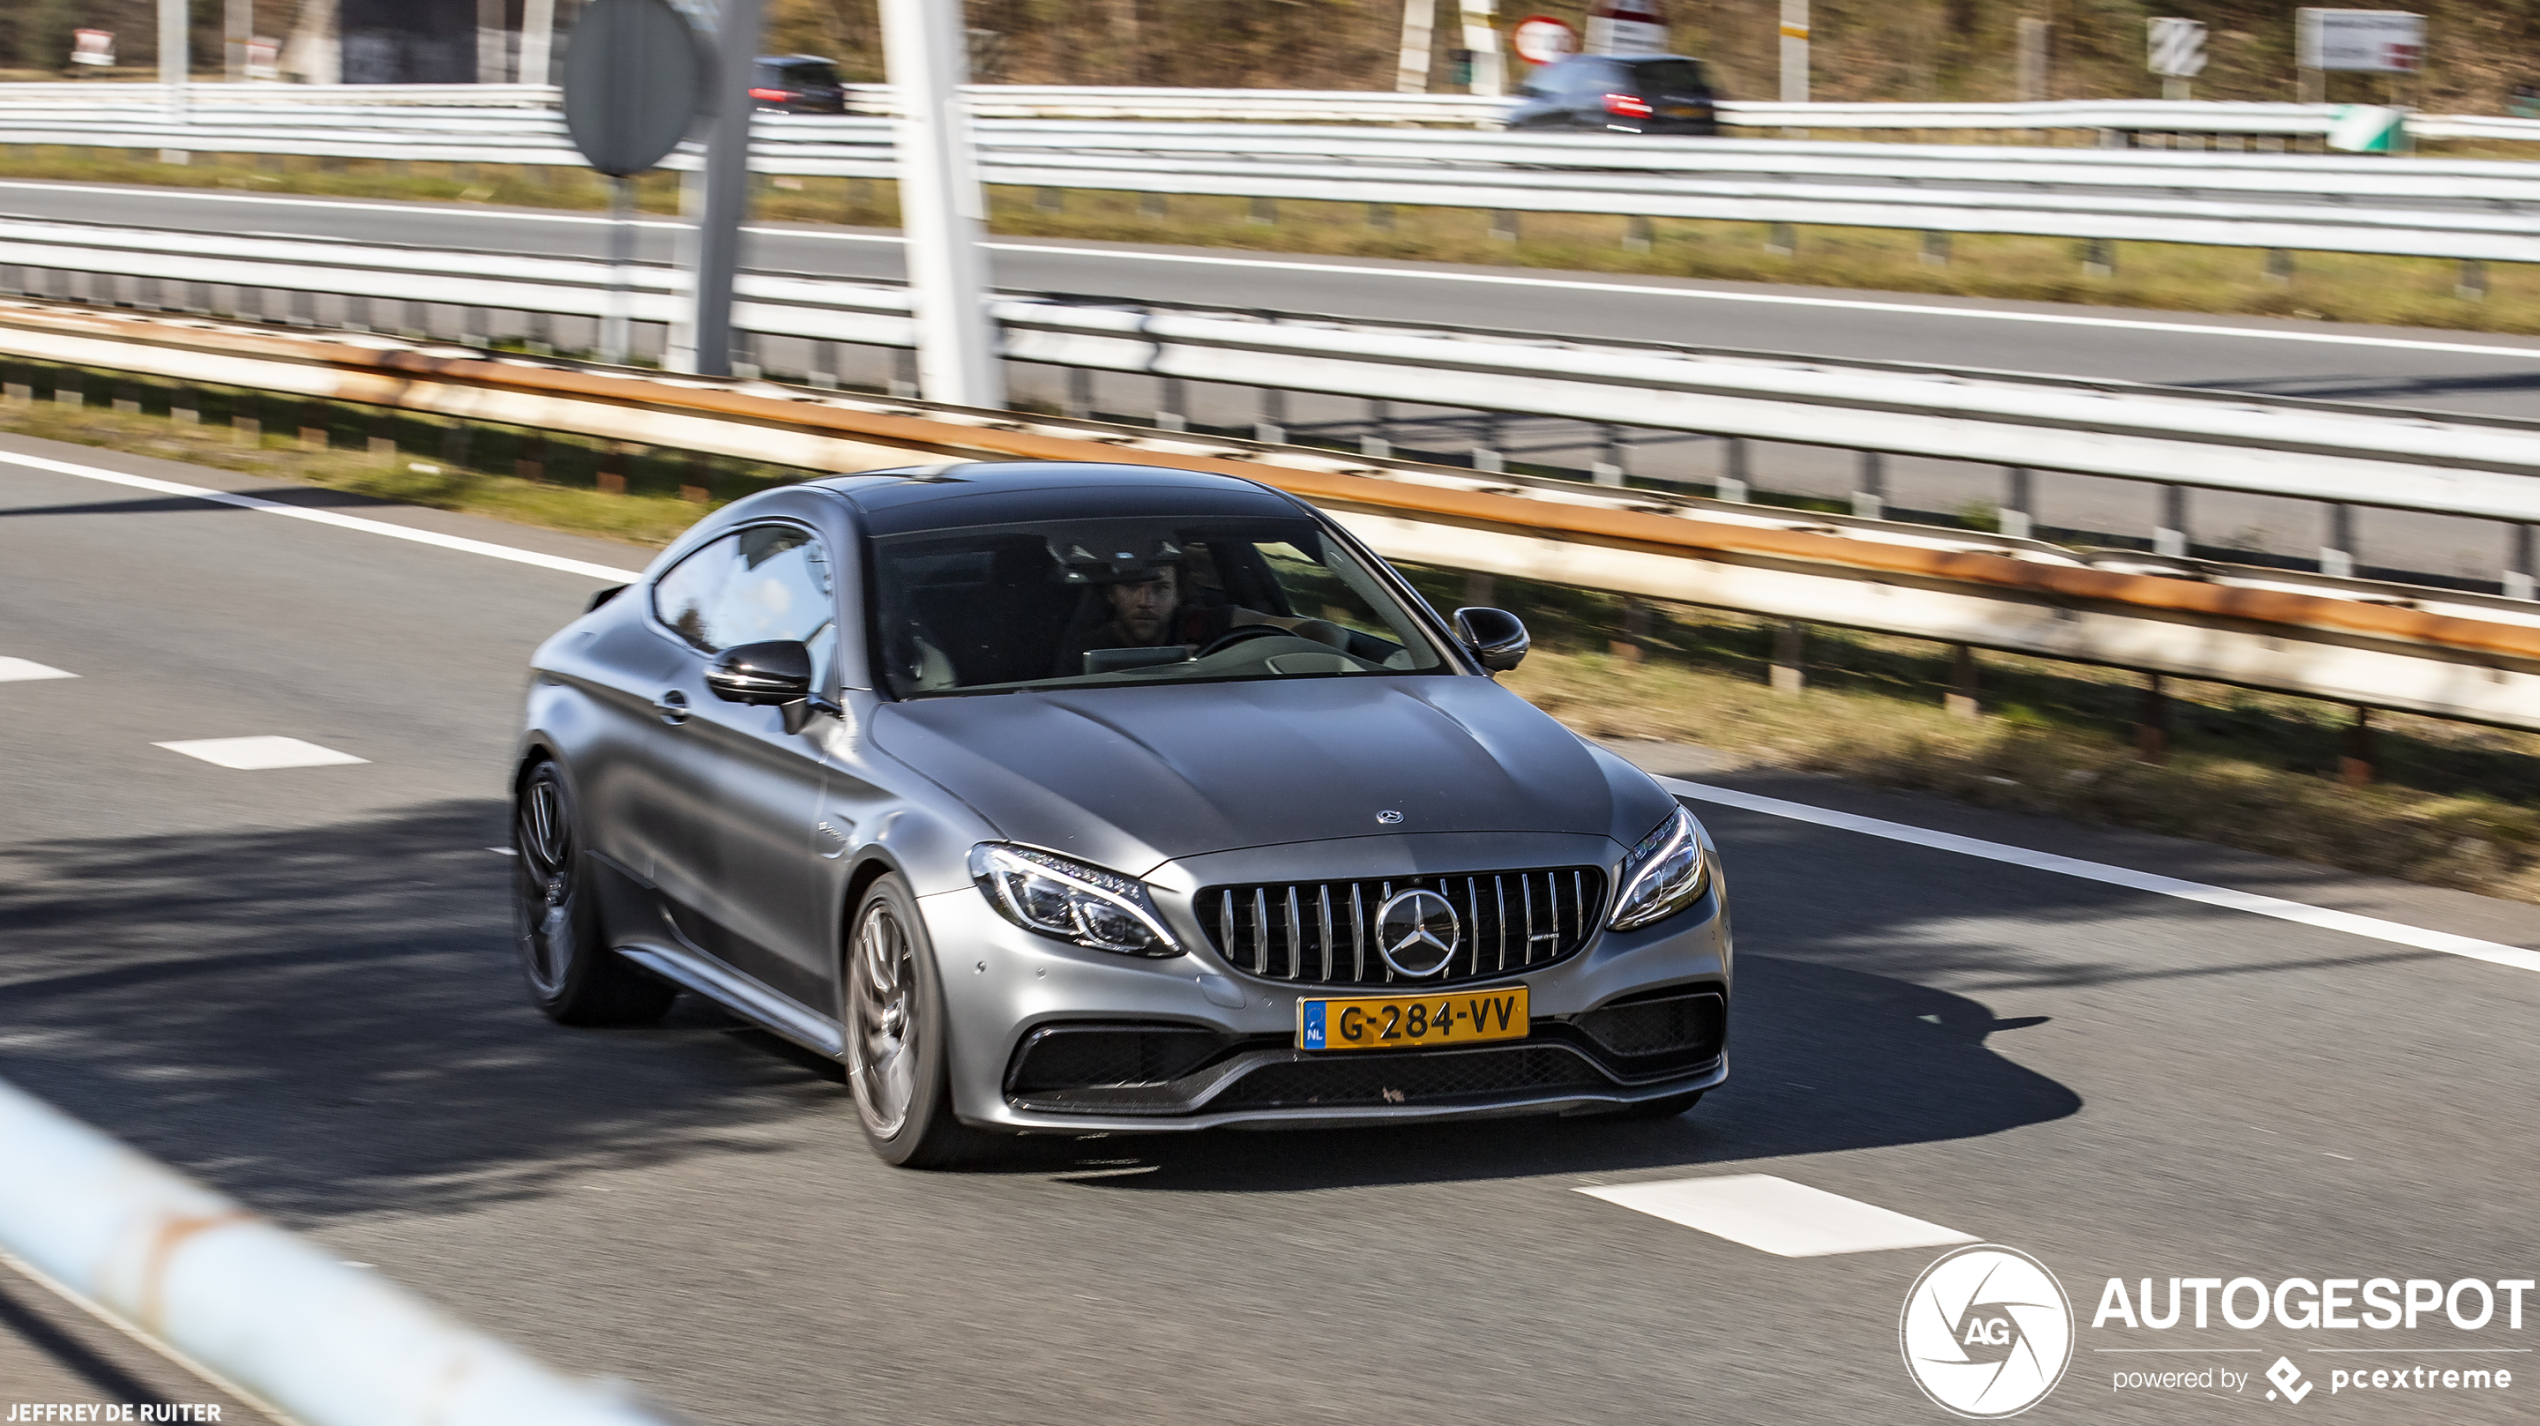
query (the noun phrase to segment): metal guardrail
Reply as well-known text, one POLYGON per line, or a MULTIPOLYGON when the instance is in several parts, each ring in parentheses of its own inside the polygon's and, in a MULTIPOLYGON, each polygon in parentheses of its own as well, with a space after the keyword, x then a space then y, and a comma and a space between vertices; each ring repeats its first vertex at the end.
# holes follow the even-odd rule
POLYGON ((0 1082, 0 1248, 50 1287, 107 1314, 280 1421, 331 1426, 672 1426, 669 1418, 619 1388, 562 1377, 513 1348, 455 1321, 373 1272, 354 1268, 5 1082, 0 1082))
POLYGON ((2202 564, 2197 579, 2152 572, 2138 559, 2095 568, 2068 551, 2028 540, 1506 476, 1121 425, 881 400, 760 383, 667 378, 362 336, 323 340, 191 320, 69 311, 0 302, 0 355, 292 397, 350 402, 838 471, 891 468, 924 458, 1076 460, 1159 465, 1237 475, 1283 488, 1332 512, 1388 558, 2363 704, 2540 730, 2540 605, 2470 594, 2202 564))
MULTIPOLYGON (((1782 102, 1723 100, 1720 117, 1731 128, 2036 132, 2062 130, 2240 137, 2318 137, 2327 134, 2338 105, 2217 101, 2084 100, 1983 103, 1782 102)), ((1473 95, 1343 91, 1070 86, 974 85, 964 91, 976 116, 989 118, 1221 120, 1231 118, 1262 122, 1483 125, 1495 123, 1508 101, 1473 95)), ((198 84, 187 87, 190 103, 209 107, 364 105, 554 108, 559 98, 553 85, 380 85, 198 84)), ((0 83, 0 108, 71 103, 164 107, 166 91, 156 83, 0 83)), ((2540 121, 2473 115, 2414 115, 2408 126, 2417 137, 2540 140, 2540 121)), ((889 85, 849 85, 850 105, 863 114, 891 113, 889 85)))
MULTIPOLYGON (((2540 261, 2540 218, 2519 210, 2540 198, 2540 184, 2522 164, 2492 161, 2407 162, 2216 153, 1921 147, 1656 139, 1621 142, 1602 136, 1189 124, 983 121, 978 127, 983 180, 1007 186, 1704 219, 2423 256, 2473 261, 2540 261)), ((351 111, 323 106, 293 111, 206 110, 181 121, 159 113, 0 109, 0 142, 460 163, 580 166, 554 115, 424 109, 351 111)), ((887 120, 770 114, 759 124, 753 166, 768 174, 886 179, 897 174, 887 120)), ((694 167, 696 156, 679 153, 665 167, 694 167)))
MULTIPOLYGON (((1064 367, 1548 417, 1598 424, 1910 455, 2528 524, 2540 520, 2540 423, 2162 387, 1431 327, 1010 294, 993 304, 1009 359, 1064 367)), ((461 282, 468 307, 589 318, 605 314, 618 269, 590 260, 0 219, 0 287, 24 288, 26 268, 156 281, 158 290, 119 297, 136 305, 212 311, 210 285, 339 296, 355 302, 449 303, 461 282)), ((887 283, 757 271, 740 276, 733 325, 743 332, 895 348, 914 344, 906 289, 887 283)), ((676 317, 674 270, 641 264, 624 270, 632 319, 663 324, 676 317)), ((395 330, 415 324, 365 308, 345 320, 395 330)))

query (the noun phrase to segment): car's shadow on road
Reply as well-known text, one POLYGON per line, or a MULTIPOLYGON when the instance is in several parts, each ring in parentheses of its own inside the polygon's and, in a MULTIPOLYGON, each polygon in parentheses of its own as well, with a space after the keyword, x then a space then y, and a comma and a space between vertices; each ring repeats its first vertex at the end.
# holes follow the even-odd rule
MULTIPOLYGON (((526 1003, 511 949, 502 804, 469 799, 378 818, 292 829, 57 843, 0 850, 0 1075, 290 1220, 381 1210, 438 1211, 557 1191, 580 1175, 720 1156, 863 1154, 836 1068, 685 997, 659 1027, 578 1031, 549 1024, 526 1003)), ((1995 1133, 2075 1113, 2078 1096, 1996 1052, 2007 1026, 1976 1001, 1913 984, 1918 968, 1963 973, 1993 952, 1946 937, 1918 939, 1906 907, 1855 891, 1830 918, 1823 907, 1770 910, 1791 892, 1750 881, 1749 952, 1742 957, 1730 1045, 1734 1078, 1688 1116, 1659 1122, 1519 1119, 1411 1128, 1025 1140, 1004 1172, 1060 1176, 1108 1190, 1294 1191, 1348 1184, 1695 1166, 1995 1133)))

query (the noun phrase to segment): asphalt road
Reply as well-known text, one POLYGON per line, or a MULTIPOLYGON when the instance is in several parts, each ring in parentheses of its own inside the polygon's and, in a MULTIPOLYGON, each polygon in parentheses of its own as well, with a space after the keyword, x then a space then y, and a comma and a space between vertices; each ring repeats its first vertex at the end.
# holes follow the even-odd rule
MULTIPOLYGON (((2260 1373, 2281 1353, 2323 1383, 2334 1365, 2530 1364, 2540 1300, 2514 1329, 2339 1332, 2327 1347, 2511 1353, 2322 1357, 2322 1331, 2089 1327, 2107 1277, 2514 1279, 2538 1276, 2528 1211, 2540 1074, 2540 975, 1759 814, 1705 807, 1730 873, 1741 952, 1731 1083, 1682 1120, 1052 1143, 999 1173, 905 1174, 866 1155, 835 1071, 688 998, 654 1030, 566 1031, 529 1008, 508 945, 502 783, 526 654, 588 597, 591 579, 0 463, 0 653, 78 675, 0 684, 0 1074, 568 1369, 620 1376, 709 1422, 1274 1422, 1411 1417, 1479 1422, 1939 1421, 1899 1363, 1897 1313, 1936 1247, 1787 1258, 1583 1195, 1582 1187, 1766 1173, 2033 1253, 2056 1271, 2083 1319, 2072 1372, 2032 1420, 2206 1421, 2263 1406, 2256 1393, 2114 1391, 2111 1372, 2156 1364, 2260 1373), (191 760, 155 743, 253 735, 294 736, 368 761, 251 773, 191 760)), ((2540 942, 2540 909, 2360 879, 2174 841, 2068 827, 1775 775, 1720 773, 1712 782, 2522 945, 2540 942)), ((368 510, 381 518, 614 565, 642 552, 434 512, 368 510)), ((241 476, 11 438, 9 450, 231 489, 265 488, 241 476)), ((2528 1420, 2540 1363, 2507 1391, 2446 1395, 2444 1420, 2528 1420)), ((2430 1417, 2322 1389, 2305 1410, 2360 1422, 2430 1417)), ((342 508, 352 497, 290 487, 275 498, 342 508)), ((1692 753, 1649 747, 1649 766, 1693 771, 1692 753)))

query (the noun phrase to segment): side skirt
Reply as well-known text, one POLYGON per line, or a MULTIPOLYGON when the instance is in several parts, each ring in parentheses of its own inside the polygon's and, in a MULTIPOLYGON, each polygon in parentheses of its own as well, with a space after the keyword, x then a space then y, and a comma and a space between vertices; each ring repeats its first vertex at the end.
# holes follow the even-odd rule
POLYGON ((657 943, 636 942, 617 946, 617 953, 643 968, 714 1001, 729 1010, 815 1052, 834 1059, 844 1055, 844 1033, 841 1026, 747 976, 686 949, 657 943))

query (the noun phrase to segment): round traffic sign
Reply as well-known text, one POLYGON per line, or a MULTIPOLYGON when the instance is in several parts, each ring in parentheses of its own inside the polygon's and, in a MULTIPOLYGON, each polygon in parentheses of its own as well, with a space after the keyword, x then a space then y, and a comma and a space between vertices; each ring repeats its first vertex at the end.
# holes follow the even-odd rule
POLYGON ((1537 15, 1518 22, 1511 32, 1511 45, 1519 57, 1534 65, 1548 65, 1579 50, 1577 34, 1568 24, 1554 17, 1537 15))
POLYGON ((563 66, 563 105, 568 134, 591 167, 614 178, 649 171, 690 132, 706 91, 707 51, 691 24, 668 0, 594 0, 571 30, 563 66))

